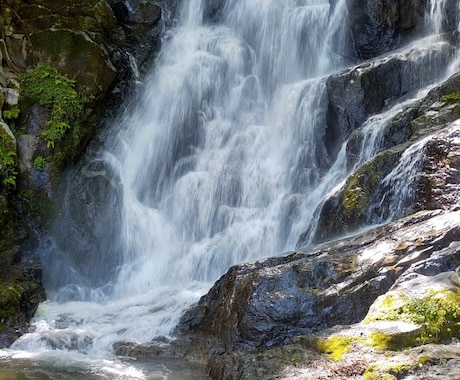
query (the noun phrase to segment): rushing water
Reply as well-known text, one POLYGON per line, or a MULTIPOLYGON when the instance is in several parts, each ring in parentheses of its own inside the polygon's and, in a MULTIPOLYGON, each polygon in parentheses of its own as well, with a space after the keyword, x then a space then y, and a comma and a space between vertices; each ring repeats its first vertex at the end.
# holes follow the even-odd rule
MULTIPOLYGON (((99 244, 84 271, 65 254, 73 249, 54 239, 59 253, 53 257, 59 271, 48 273, 48 277, 61 277, 60 282, 50 283, 48 290, 50 300, 41 305, 35 318, 34 331, 18 340, 11 350, 0 352, 12 372, 26 361, 35 369, 22 373, 28 379, 64 378, 175 379, 200 377, 193 369, 163 363, 138 365, 114 357, 111 344, 122 341, 147 342, 157 338, 169 339, 182 311, 197 300, 231 265, 256 259, 292 249, 304 228, 315 221, 315 210, 329 193, 346 179, 346 142, 332 163, 320 141, 326 115, 325 92, 327 75, 346 65, 343 55, 348 34, 345 0, 339 0, 332 10, 328 0, 234 0, 223 7, 221 24, 209 25, 203 18, 202 0, 183 1, 176 27, 167 32, 164 45, 154 70, 146 80, 144 92, 135 106, 115 121, 117 133, 109 139, 109 148, 98 158, 112 173, 112 181, 118 192, 110 206, 115 209, 116 222, 103 220, 116 231, 99 244)), ((382 124, 401 109, 403 104, 369 120, 361 131, 364 141, 359 163, 369 159, 378 151, 382 124)), ((61 212, 65 216, 72 197, 66 195, 61 212)), ((439 7, 433 6, 431 19, 436 20, 439 7)), ((436 24, 432 29, 436 34, 441 27, 436 24)))

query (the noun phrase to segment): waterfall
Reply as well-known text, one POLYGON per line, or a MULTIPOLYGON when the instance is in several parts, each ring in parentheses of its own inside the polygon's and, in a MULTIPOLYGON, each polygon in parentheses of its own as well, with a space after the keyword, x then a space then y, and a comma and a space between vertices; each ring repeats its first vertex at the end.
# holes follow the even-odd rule
MULTIPOLYGON (((168 340, 183 310, 195 302, 232 265, 274 255, 294 248, 300 234, 310 225, 314 227, 317 207, 347 178, 346 141, 336 155, 328 151, 323 138, 327 111, 326 79, 328 75, 348 65, 345 43, 349 42, 346 1, 338 0, 332 8, 328 0, 235 0, 222 5, 220 23, 210 24, 205 17, 205 1, 189 0, 181 3, 177 25, 168 31, 155 67, 145 80, 145 91, 132 107, 114 121, 116 133, 109 137, 105 150, 96 160, 110 176, 111 187, 117 189, 115 195, 104 188, 104 196, 110 199, 110 208, 117 208, 110 219, 101 220, 113 229, 99 249, 88 261, 96 264, 85 273, 80 273, 73 262, 67 259, 58 238, 56 261, 65 260, 62 278, 49 292, 51 299, 40 306, 35 321, 35 330, 17 341, 12 349, 39 353, 74 351, 73 366, 90 360, 98 368, 94 361, 112 359, 112 343, 123 341, 148 342, 159 337, 168 340), (99 279, 96 271, 106 272, 99 279)), ((379 150, 379 132, 386 121, 402 109, 396 106, 368 120, 360 132, 364 137, 359 164, 370 158, 379 150)), ((65 215, 72 196, 68 194, 61 214, 65 215)), ((61 366, 70 357, 62 355, 61 366)), ((438 12, 439 7, 434 5, 431 12, 438 12)))
POLYGON ((331 44, 337 34, 337 17, 346 15, 339 4, 330 16, 328 1, 240 1, 225 5, 223 25, 202 25, 200 6, 194 2, 186 3, 182 10, 183 20, 162 52, 157 70, 152 74, 143 103, 123 122, 128 129, 119 143, 118 151, 108 155, 119 172, 124 191, 123 231, 124 261, 115 289, 118 296, 143 292, 159 284, 188 284, 194 281, 207 283, 216 279, 233 264, 266 256, 292 247, 301 229, 299 204, 302 192, 317 185, 319 176, 318 149, 315 144, 317 130, 325 116, 322 94, 326 85, 321 75, 335 68, 319 63, 332 61, 323 57, 329 53, 324 44, 331 44))

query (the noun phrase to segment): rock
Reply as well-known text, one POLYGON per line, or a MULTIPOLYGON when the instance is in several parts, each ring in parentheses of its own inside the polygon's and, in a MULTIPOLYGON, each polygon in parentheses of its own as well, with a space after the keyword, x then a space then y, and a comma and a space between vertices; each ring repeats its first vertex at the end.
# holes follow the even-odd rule
POLYGON ((25 224, 19 219, 16 207, 5 196, 0 193, 0 231, 2 231, 0 238, 0 342, 0 348, 9 346, 12 342, 27 331, 29 321, 33 315, 39 303, 44 300, 44 292, 41 283, 41 271, 39 262, 31 250, 30 232, 25 224))
POLYGON ((8 125, 2 120, 0 118, 0 142, 2 147, 8 151, 12 151, 12 152, 16 153, 16 139, 8 125))
MULTIPOLYGON (((163 22, 161 18, 162 10, 158 4, 152 1, 142 0, 132 0, 128 1, 112 0, 110 4, 118 21, 122 25, 126 41, 125 47, 134 57, 141 72, 145 73, 151 65, 152 61, 158 52, 160 47, 160 34, 163 27, 163 22)), ((115 36, 115 40, 120 39, 121 35, 119 30, 115 36)))
MULTIPOLYGON (((113 257, 113 242, 120 229, 121 218, 118 206, 121 201, 121 185, 110 167, 101 161, 88 160, 83 162, 79 166, 62 178, 62 191, 59 199, 55 199, 61 206, 53 224, 52 231, 54 237, 53 248, 48 251, 48 273, 55 274, 45 280, 51 288, 56 289, 70 283, 81 283, 83 278, 86 286, 100 287, 106 285, 116 274, 121 263, 113 257), (70 262, 77 276, 73 279, 59 276, 58 273, 68 273, 59 266, 68 266, 70 262), (65 261, 61 260, 62 252, 66 252, 67 257, 65 261), (104 271, 99 270, 104 266, 104 271), (83 209, 82 204, 86 205, 83 209)), ((73 296, 64 294, 62 300, 67 300, 73 296)))
MULTIPOLYGON (((386 125, 382 133, 381 152, 372 159, 363 164, 352 173, 342 188, 325 202, 320 211, 319 221, 316 231, 306 230, 299 238, 298 245, 301 246, 310 241, 320 242, 349 233, 370 224, 382 223, 390 218, 398 218, 420 210, 448 208, 456 207, 460 184, 458 173, 460 166, 457 138, 459 124, 456 120, 460 117, 460 101, 450 102, 442 99, 460 90, 460 74, 455 74, 440 86, 433 89, 422 99, 394 116, 386 125), (404 170, 410 161, 418 161, 413 168, 412 179, 403 185, 405 191, 391 177, 397 176, 397 170, 404 170), (405 151, 409 145, 427 138, 418 149, 405 151), (400 195, 404 195, 392 209, 389 205, 400 195)), ((355 164, 362 142, 362 135, 357 131, 352 136, 347 145, 348 166, 351 170, 355 164)))
POLYGON ((372 62, 362 64, 329 77, 327 81, 327 90, 329 101, 327 120, 327 133, 338 146, 370 116, 383 110, 405 95, 419 89, 422 84, 426 85, 442 75, 452 48, 448 43, 434 43, 423 48, 411 47, 402 52, 395 53, 372 62))
POLYGON ((221 16, 221 13, 226 4, 225 0, 205 0, 204 3, 203 7, 204 11, 204 19, 211 22, 218 22, 221 16))
MULTIPOLYGON (((197 306, 185 313, 179 326, 180 335, 193 335, 192 345, 212 352, 217 343, 202 343, 219 341, 225 352, 262 350, 275 346, 285 345, 296 336, 310 334, 340 324, 349 324, 361 321, 367 313, 370 306, 380 294, 384 294, 404 272, 410 273, 415 264, 425 261, 425 265, 434 260, 439 262, 440 257, 449 265, 437 266, 438 270, 448 271, 459 258, 460 251, 451 241, 460 241, 460 212, 450 213, 433 212, 409 217, 385 227, 380 227, 369 232, 308 253, 296 253, 260 262, 232 267, 199 302, 197 306)), ((219 361, 214 355, 213 360, 219 361)))
POLYGON ((355 48, 357 53, 360 58, 366 59, 375 57, 396 48, 421 31, 424 26, 424 15, 427 5, 427 1, 408 0, 393 0, 389 1, 377 0, 347 0, 347 6, 350 16, 350 22, 355 48))
POLYGON ((89 94, 93 95, 97 98, 101 98, 105 94, 115 78, 117 73, 109 58, 107 50, 90 39, 86 33, 67 30, 53 30, 49 29, 35 33, 30 36, 33 47, 34 56, 41 62, 56 65, 59 70, 70 78, 75 78, 79 86, 86 88, 89 94))

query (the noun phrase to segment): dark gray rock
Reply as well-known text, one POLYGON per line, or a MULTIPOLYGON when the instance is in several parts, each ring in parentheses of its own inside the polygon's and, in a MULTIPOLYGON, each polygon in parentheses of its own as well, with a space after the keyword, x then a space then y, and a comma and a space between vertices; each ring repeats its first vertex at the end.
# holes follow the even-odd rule
POLYGON ((158 2, 147 0, 131 0, 127 1, 117 0, 111 0, 109 2, 118 21, 122 26, 124 37, 120 30, 115 30, 115 34, 112 35, 112 39, 120 40, 124 48, 133 55, 141 72, 146 72, 150 66, 159 50, 161 45, 160 37, 163 30, 164 24, 162 20, 162 10, 158 2))
POLYGON ((372 58, 387 52, 401 45, 411 37, 415 36, 423 29, 424 23, 424 15, 427 4, 427 0, 393 0, 389 1, 379 0, 347 0, 347 5, 350 17, 350 23, 356 51, 359 57, 365 59, 372 58))
POLYGON ((432 82, 443 74, 453 47, 447 43, 441 44, 437 43, 422 49, 418 47, 409 48, 404 51, 395 53, 372 62, 362 64, 329 77, 327 81, 327 91, 329 100, 328 115, 328 135, 339 145, 370 116, 381 111, 402 97, 432 82))
MULTIPOLYGON (((314 241, 320 242, 352 232, 370 224, 381 223, 387 220, 401 217, 420 210, 445 209, 455 207, 459 194, 460 182, 458 172, 460 165, 457 141, 459 132, 455 122, 460 116, 460 104, 456 102, 451 103, 443 100, 443 96, 457 92, 460 88, 460 75, 456 74, 440 86, 432 90, 427 96, 396 115, 385 127, 380 148, 382 152, 355 170, 338 193, 330 197, 322 206, 314 241), (384 178, 398 165, 402 153, 412 144, 428 136, 432 135, 422 148, 423 154, 417 163, 414 151, 412 162, 417 165, 404 184, 405 198, 398 200, 396 208, 392 203, 400 195, 401 189, 396 183, 384 178)), ((357 133, 347 142, 348 166, 352 169, 361 144, 361 135, 357 133)), ((312 231, 308 230, 303 233, 298 242, 300 246, 305 245, 311 239, 312 231)))

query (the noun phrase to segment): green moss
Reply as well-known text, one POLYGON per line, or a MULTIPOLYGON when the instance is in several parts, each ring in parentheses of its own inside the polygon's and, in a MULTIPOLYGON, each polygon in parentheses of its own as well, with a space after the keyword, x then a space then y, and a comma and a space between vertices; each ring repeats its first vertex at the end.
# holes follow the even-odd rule
POLYGON ((323 339, 319 338, 314 341, 314 348, 320 352, 328 355, 329 358, 335 361, 340 361, 345 353, 350 352, 352 344, 354 340, 354 337, 334 336, 327 339, 323 339))
POLYGON ((373 333, 370 337, 370 341, 372 345, 382 349, 394 349, 412 346, 429 342, 438 342, 443 339, 460 336, 460 291, 456 290, 446 289, 438 290, 434 289, 430 289, 422 298, 411 298, 402 292, 398 293, 394 293, 386 297, 381 301, 379 310, 365 318, 364 322, 385 321, 401 321, 413 323, 423 326, 420 333, 415 336, 389 335, 382 333, 373 333))
POLYGON ((377 374, 370 372, 369 373, 365 372, 363 376, 363 380, 394 380, 394 377, 388 374, 377 374))
POLYGON ((449 94, 443 95, 441 99, 443 102, 450 103, 456 103, 460 102, 460 91, 456 92, 453 92, 449 94))
POLYGON ((392 350, 394 351, 403 349, 414 346, 418 344, 418 338, 417 334, 389 334, 382 332, 372 332, 367 338, 364 343, 380 350, 392 350))
POLYGON ((390 379, 400 378, 406 374, 414 370, 422 367, 428 363, 432 359, 428 356, 425 355, 420 357, 416 360, 409 362, 395 362, 390 360, 384 363, 374 363, 369 365, 364 373, 363 378, 365 380, 390 379))
POLYGON ((354 220, 364 214, 369 207, 379 185, 379 181, 389 172, 398 156, 391 152, 387 152, 376 156, 371 161, 367 162, 357 169, 348 179, 341 197, 343 212, 347 218, 354 220))
POLYGON ((16 152, 6 150, 1 144, 0 146, 0 178, 4 187, 7 189, 14 189, 16 186, 16 178, 17 174, 15 160, 16 152))
POLYGON ((88 110, 85 106, 91 99, 84 95, 77 93, 75 86, 75 81, 59 73, 57 69, 45 64, 40 64, 33 70, 25 73, 20 76, 22 85, 21 94, 35 102, 47 108, 50 112, 50 117, 47 123, 48 129, 44 130, 41 135, 46 140, 48 148, 54 148, 56 143, 62 139, 68 130, 78 128, 80 123, 89 116, 88 110))
POLYGON ((19 287, 8 284, 0 284, 0 325, 9 323, 9 321, 18 311, 21 303, 22 295, 21 289, 19 287))

